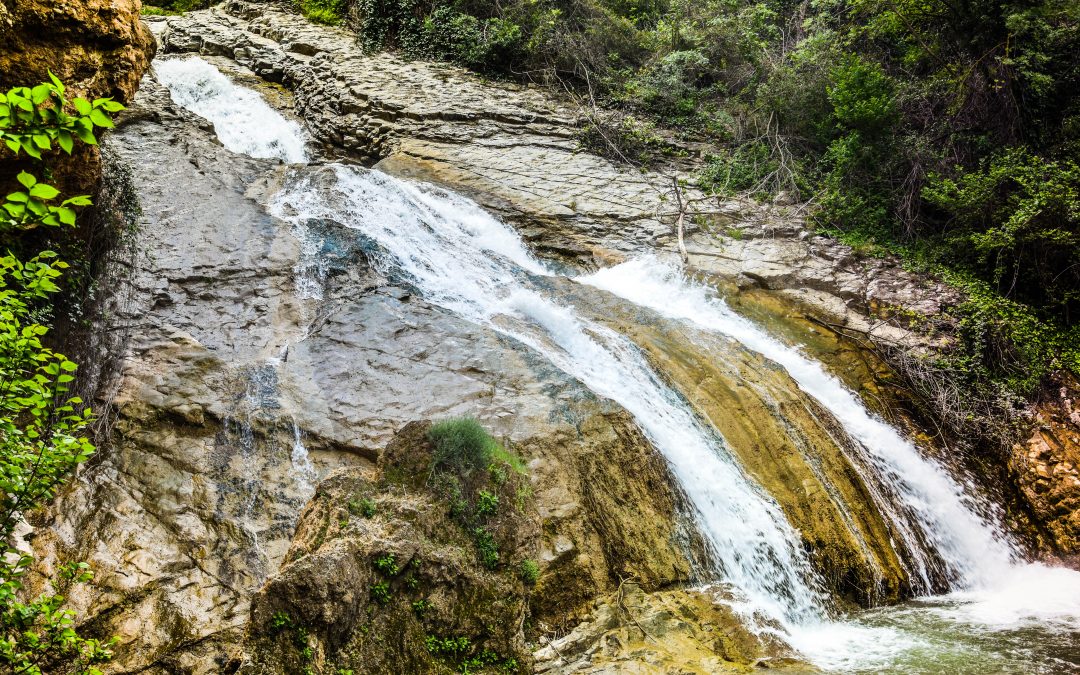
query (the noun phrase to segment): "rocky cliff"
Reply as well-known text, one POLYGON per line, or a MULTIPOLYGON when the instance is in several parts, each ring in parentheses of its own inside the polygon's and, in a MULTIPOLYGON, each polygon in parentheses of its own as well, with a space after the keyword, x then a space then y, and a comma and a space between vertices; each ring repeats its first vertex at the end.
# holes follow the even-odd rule
MULTIPOLYGON (((447 312, 377 265, 373 243, 331 220, 307 224, 315 238, 301 242, 267 205, 289 170, 275 161, 244 157, 222 148, 211 125, 178 107, 151 75, 107 149, 137 200, 125 208, 138 225, 137 257, 112 280, 102 330, 130 333, 116 377, 102 388, 110 406, 100 454, 50 511, 36 518, 33 541, 46 571, 64 560, 87 559, 98 573, 94 584, 71 599, 97 634, 119 636, 114 672, 275 672, 309 663, 371 673, 456 667, 455 647, 427 647, 426 638, 468 638, 470 645, 543 672, 610 672, 632 666, 643 672, 716 672, 752 664, 789 665, 786 648, 754 638, 716 599, 725 589, 686 590, 706 556, 666 464, 626 411, 557 369, 526 345, 447 312), (487 571, 430 486, 408 481, 411 453, 424 453, 423 421, 463 414, 474 415, 526 463, 530 496, 498 532, 508 566, 487 571), (323 255, 318 298, 298 291, 313 248, 323 255), (536 586, 524 583, 510 563, 538 562, 536 586), (359 498, 372 501, 373 517, 349 506, 359 498), (390 553, 400 575, 374 565, 390 553), (411 605, 421 600, 434 606, 426 620, 411 605), (395 600, 382 602, 381 583, 395 600)), ((586 270, 644 250, 677 251, 671 221, 662 217, 667 176, 626 171, 577 148, 574 112, 537 89, 483 82, 458 68, 363 53, 345 31, 313 25, 273 7, 232 0, 220 8, 156 22, 164 52, 202 53, 244 82, 285 84, 265 91, 278 107, 307 122, 326 155, 350 157, 398 175, 435 181, 465 193, 517 225, 539 256, 586 270)), ((888 525, 822 411, 795 391, 788 377, 745 351, 680 334, 613 301, 592 311, 625 331, 734 445, 748 471, 776 497, 836 592, 860 603, 895 599, 910 591, 903 553, 891 545, 888 525)), ((931 316, 953 297, 943 288, 809 234, 792 208, 724 203, 710 228, 693 227, 686 240, 692 271, 752 293, 765 288, 784 297, 780 316, 808 308, 852 328, 926 347, 933 339, 875 319, 870 309, 899 304, 931 316)), ((1038 481, 1074 467, 1049 439, 1030 464, 1032 501, 1054 494, 1038 481)), ((146 36, 134 27, 130 45, 146 36)))
POLYGON ((113 670, 216 672, 239 660, 254 596, 264 584, 289 584, 298 563, 283 567, 302 511, 314 492, 315 477, 301 459, 308 453, 319 474, 341 467, 373 470, 386 443, 409 421, 468 413, 478 417, 528 462, 539 532, 533 545, 540 572, 531 621, 550 630, 588 615, 595 596, 615 590, 621 578, 636 578, 648 590, 691 580, 693 537, 682 525, 679 502, 662 461, 621 409, 605 401, 516 344, 432 306, 366 264, 363 240, 330 222, 321 227, 323 246, 343 253, 342 266, 329 270, 322 300, 301 299, 296 291, 300 244, 286 225, 268 214, 264 202, 283 172, 277 162, 243 157, 224 150, 205 123, 173 105, 166 92, 148 78, 128 118, 106 144, 128 170, 140 207, 138 257, 107 311, 112 329, 131 328, 131 336, 115 383, 109 432, 93 465, 61 496, 52 514, 36 521, 35 547, 47 569, 61 560, 85 559, 98 573, 93 586, 72 599, 97 632, 121 638, 113 670), (652 467, 628 474, 624 466, 652 467))

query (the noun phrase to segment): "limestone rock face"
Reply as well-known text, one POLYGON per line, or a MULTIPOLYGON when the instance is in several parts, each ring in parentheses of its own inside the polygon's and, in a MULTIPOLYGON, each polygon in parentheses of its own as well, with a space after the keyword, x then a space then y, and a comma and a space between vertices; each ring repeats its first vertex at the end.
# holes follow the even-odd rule
MULTIPOLYGON (((170 18, 162 37, 164 51, 227 56, 264 78, 283 83, 295 93, 297 109, 320 141, 396 175, 440 183, 469 196, 513 223, 539 253, 587 267, 602 266, 644 251, 676 253, 670 175, 626 169, 580 149, 576 138, 580 121, 571 106, 537 89, 488 82, 454 65, 404 61, 390 54, 365 54, 348 31, 313 25, 272 5, 230 0, 216 9, 170 18)), ((734 201, 709 202, 708 227, 690 226, 686 240, 691 270, 788 295, 801 304, 857 330, 872 330, 883 339, 925 344, 916 333, 878 319, 897 307, 929 317, 960 300, 957 292, 904 271, 893 261, 860 258, 847 246, 811 234, 799 210, 786 204, 763 205, 734 201)))
POLYGON ((153 40, 147 27, 140 20, 140 0, 3 0, 0 4, 0 41, 4 46, 0 59, 0 87, 28 86, 48 80, 50 70, 60 78, 74 95, 90 98, 112 97, 124 103, 132 100, 154 51, 153 40))
POLYGON ((646 593, 636 584, 627 581, 614 593, 598 600, 592 614, 572 631, 537 650, 535 672, 554 675, 614 673, 710 675, 717 673, 746 673, 760 668, 772 671, 800 673, 812 672, 812 668, 794 659, 788 648, 747 629, 729 606, 722 588, 680 589, 646 593))
POLYGON ((463 661, 477 659, 494 668, 509 663, 525 668, 530 660, 524 634, 530 585, 521 577, 521 564, 535 558, 540 525, 526 486, 528 478, 501 461, 460 474, 452 470, 432 473, 432 447, 427 435, 429 423, 409 423, 389 442, 376 471, 354 468, 339 470, 324 480, 300 518, 293 544, 281 568, 255 596, 242 673, 273 673, 300 671, 306 664, 323 673, 347 669, 365 673, 454 672, 463 661), (482 514, 475 513, 475 496, 482 490, 497 502, 482 514), (486 546, 498 556, 494 563, 481 558, 475 531, 483 531, 486 546), (430 637, 442 642, 433 647, 430 637))
POLYGON ((228 56, 266 79, 283 83, 296 93, 297 108, 318 139, 371 163, 381 160, 380 168, 394 174, 441 182, 480 200, 483 204, 517 223, 526 238, 534 239, 539 250, 591 264, 607 248, 629 250, 651 242, 668 228, 654 217, 667 178, 633 172, 591 154, 578 152, 576 114, 561 102, 537 89, 487 82, 459 67, 425 62, 406 62, 391 54, 366 54, 347 31, 317 26, 270 6, 231 0, 218 9, 170 19, 162 38, 164 51, 228 56))
MULTIPOLYGON (((325 274, 322 299, 304 298, 296 286, 304 255, 290 225, 269 215, 265 203, 286 170, 275 162, 236 156, 219 145, 209 124, 175 107, 164 89, 148 76, 126 121, 106 140, 106 148, 127 171, 140 208, 134 258, 104 287, 111 291, 104 331, 130 334, 116 376, 105 384, 99 408, 109 399, 107 435, 95 459, 61 495, 54 509, 34 519, 33 543, 43 573, 65 560, 87 560, 95 570, 94 584, 72 596, 73 605, 101 635, 120 637, 111 671, 217 673, 239 666, 253 598, 304 540, 307 525, 294 543, 293 531, 321 476, 339 468, 360 473, 372 469, 395 432, 413 420, 472 414, 528 463, 542 529, 534 539, 542 589, 547 584, 552 598, 539 620, 560 626, 588 613, 593 598, 616 587, 620 575, 639 576, 648 589, 690 581, 692 540, 680 525, 680 500, 660 459, 620 407, 596 396, 523 346, 429 304, 371 268, 358 233, 329 221, 311 226, 342 258, 325 274), (654 467, 646 476, 621 470, 630 463, 654 467)), ((330 574, 339 559, 328 554, 314 574, 330 574)))
POLYGON ((1035 426, 1029 438, 1013 447, 1009 462, 1011 470, 1015 472, 1024 497, 1031 506, 1037 521, 1044 530, 1044 534, 1073 565, 1080 563, 1080 403, 1077 396, 1078 389, 1074 382, 1062 384, 1055 396, 1034 407, 1035 426))

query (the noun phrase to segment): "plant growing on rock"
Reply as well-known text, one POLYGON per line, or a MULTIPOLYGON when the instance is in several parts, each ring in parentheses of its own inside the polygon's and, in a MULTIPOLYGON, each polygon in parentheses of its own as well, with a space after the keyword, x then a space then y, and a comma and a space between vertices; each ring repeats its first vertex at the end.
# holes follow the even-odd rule
POLYGON ((383 581, 375 583, 371 586, 370 593, 373 600, 380 605, 384 605, 388 604, 391 598, 391 594, 388 582, 383 581))
POLYGON ((365 497, 363 498, 350 500, 347 505, 350 513, 364 517, 369 519, 375 516, 377 509, 375 502, 369 498, 365 497))
POLYGON ((526 584, 531 586, 536 584, 539 578, 539 567, 536 561, 530 559, 526 559, 521 562, 519 571, 522 581, 526 584))
POLYGON ((397 576, 400 570, 397 564, 395 554, 388 553, 376 558, 374 562, 375 568, 383 575, 389 577, 397 576))
POLYGON ((493 515, 497 512, 498 508, 499 500, 498 496, 485 490, 480 490, 478 494, 476 509, 477 516, 481 517, 485 517, 493 515))
MULTIPOLYGON (((24 603, 19 591, 34 559, 13 544, 15 529, 28 512, 49 502, 78 464, 87 460, 95 450, 85 431, 94 418, 90 409, 70 391, 78 365, 41 342, 48 331, 49 296, 60 290, 57 281, 67 266, 52 251, 43 251, 25 262, 10 254, 0 257, 0 541, 4 541, 0 565, 0 663, 15 673, 35 675, 46 672, 99 673, 95 665, 109 660, 112 641, 83 638, 75 629, 75 613, 63 607, 67 588, 93 579, 86 563, 65 563, 50 584, 52 590, 24 603)), ((39 161, 56 146, 70 155, 76 140, 96 145, 93 128, 113 126, 107 114, 123 107, 108 99, 74 101, 74 111, 69 110, 62 83, 52 75, 52 81, 32 88, 17 87, 0 94, 0 136, 8 150, 39 161)), ((24 171, 17 176, 22 189, 8 194, 0 209, 0 233, 11 235, 41 226, 75 225, 74 206, 89 206, 89 197, 75 197, 54 205, 59 191, 24 171)))
POLYGON ((459 473, 467 473, 473 470, 487 468, 491 462, 498 444, 476 420, 471 418, 460 418, 442 421, 433 425, 427 434, 434 447, 433 468, 453 471, 459 473))

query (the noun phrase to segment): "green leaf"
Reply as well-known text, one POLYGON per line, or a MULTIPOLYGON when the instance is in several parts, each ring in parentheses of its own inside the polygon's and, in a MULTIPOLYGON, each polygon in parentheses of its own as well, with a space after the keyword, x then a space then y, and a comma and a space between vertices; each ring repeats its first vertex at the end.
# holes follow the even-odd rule
POLYGON ((30 188, 30 196, 38 199, 47 200, 53 199, 59 195, 59 190, 52 186, 43 183, 39 183, 30 188))
POLYGON ((58 207, 55 212, 62 223, 71 226, 75 225, 76 221, 76 213, 71 209, 63 207, 58 207))
POLYGON ((64 86, 62 83, 50 69, 48 72, 50 79, 55 87, 57 92, 62 95, 65 90, 64 86))
POLYGON ((33 138, 34 143, 40 148, 46 150, 51 150, 51 141, 48 135, 44 134, 35 134, 33 138))
POLYGON ((17 179, 20 184, 27 188, 31 188, 37 183, 37 179, 32 175, 24 171, 23 171, 18 174, 17 179))
POLYGON ((62 205, 69 206, 67 205, 76 206, 91 206, 92 202, 91 197, 87 195, 78 195, 70 198, 64 201, 62 205))
POLYGON ((77 112, 83 116, 89 116, 93 109, 93 107, 90 102, 82 98, 75 98, 72 102, 77 112))
POLYGON ((48 99, 51 92, 51 87, 47 84, 40 84, 32 88, 31 99, 35 106, 40 105, 48 99))
POLYGON ((80 140, 89 145, 97 145, 97 142, 93 132, 81 126, 76 126, 74 129, 75 134, 80 140))
POLYGON ((74 140, 70 132, 66 130, 60 130, 56 139, 61 148, 68 154, 71 154, 74 146, 74 140))
POLYGON ((99 109, 94 109, 89 116, 90 120, 97 126, 105 128, 113 128, 114 125, 107 115, 99 109))
POLYGON ((28 195, 23 192, 15 192, 7 195, 6 199, 11 202, 15 202, 24 203, 28 201, 28 195))

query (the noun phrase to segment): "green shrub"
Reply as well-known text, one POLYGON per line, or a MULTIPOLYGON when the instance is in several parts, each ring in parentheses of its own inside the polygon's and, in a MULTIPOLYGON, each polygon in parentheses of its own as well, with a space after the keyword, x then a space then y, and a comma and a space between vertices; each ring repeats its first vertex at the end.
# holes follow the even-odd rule
POLYGON ((729 196, 746 193, 761 197, 765 190, 768 176, 779 168, 768 144, 759 140, 707 157, 705 166, 700 173, 697 181, 699 186, 708 193, 729 196))
POLYGON ((313 22, 328 25, 339 25, 343 20, 347 7, 347 0, 298 0, 298 6, 304 16, 313 22))
POLYGON ((397 564, 395 554, 388 553, 376 558, 374 562, 375 568, 383 575, 389 577, 393 577, 397 575, 400 570, 397 564))
POLYGON ((181 14, 187 11, 192 11, 206 8, 215 3, 212 0, 154 0, 153 4, 144 4, 142 13, 149 15, 174 15, 181 14))
POLYGON ((499 445, 474 418, 457 418, 434 423, 427 434, 434 447, 433 464, 435 468, 465 474, 478 469, 487 469, 499 445))
POLYGON ((535 585, 539 578, 539 566, 535 561, 527 559, 522 561, 520 565, 519 575, 523 582, 528 585, 535 585))
POLYGON ((482 489, 478 494, 475 511, 476 515, 481 518, 492 516, 497 512, 499 501, 498 496, 482 489))
POLYGON ((413 57, 426 56, 424 27, 425 7, 417 0, 358 0, 355 4, 356 15, 360 17, 357 29, 359 42, 364 49, 371 52, 387 49, 398 49, 413 57))
POLYGON ((994 154, 978 171, 958 171, 954 178, 933 174, 922 193, 927 202, 947 213, 952 223, 952 233, 946 245, 958 252, 953 261, 964 263, 1001 293, 1018 297, 1037 307, 1067 306, 1080 301, 1080 165, 1070 159, 1054 161, 1020 148, 1012 148, 994 154))
MULTIPOLYGON (((94 415, 82 400, 70 393, 78 365, 44 344, 48 331, 49 297, 60 290, 57 281, 68 266, 53 251, 41 251, 24 261, 9 252, 0 258, 0 382, 0 476, 0 618, 0 662, 9 672, 39 675, 44 672, 97 672, 95 665, 110 660, 112 642, 83 638, 77 631, 74 612, 64 608, 64 595, 72 587, 93 577, 86 563, 65 563, 47 583, 49 589, 35 598, 25 598, 22 581, 34 559, 14 546, 14 532, 26 514, 50 502, 67 479, 96 450, 86 434, 94 415)), ((9 151, 38 161, 55 149, 71 154, 76 140, 96 145, 95 128, 112 128, 109 114, 124 108, 110 99, 66 101, 64 85, 50 73, 50 82, 31 87, 16 87, 0 94, 0 139, 9 151)), ((23 170, 16 178, 20 185, 0 202, 0 231, 9 249, 21 243, 17 237, 32 229, 75 225, 75 207, 90 205, 87 197, 74 197, 55 204, 60 192, 23 170)))
POLYGON ((389 583, 385 581, 381 581, 371 585, 370 591, 371 598, 379 605, 385 605, 389 603, 391 598, 389 583))
POLYGON ((486 529, 482 527, 478 527, 473 530, 474 537, 474 541, 481 563, 488 569, 492 570, 497 569, 500 557, 497 545, 491 533, 486 529))
POLYGON ((370 498, 365 497, 363 498, 350 500, 347 505, 350 513, 370 519, 376 515, 377 509, 376 503, 370 498))
POLYGON ((516 59, 517 52, 521 49, 522 31, 520 26, 500 18, 479 19, 474 16, 456 11, 448 7, 438 7, 424 20, 424 55, 456 62, 481 71, 498 71, 516 59))

